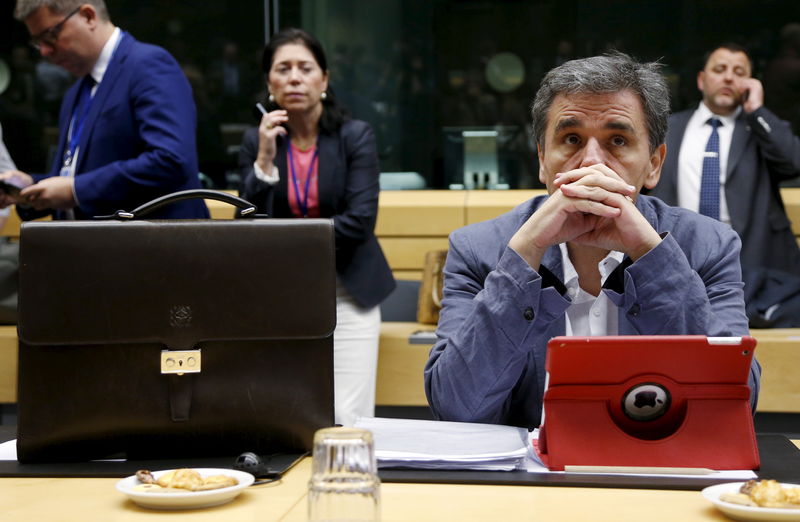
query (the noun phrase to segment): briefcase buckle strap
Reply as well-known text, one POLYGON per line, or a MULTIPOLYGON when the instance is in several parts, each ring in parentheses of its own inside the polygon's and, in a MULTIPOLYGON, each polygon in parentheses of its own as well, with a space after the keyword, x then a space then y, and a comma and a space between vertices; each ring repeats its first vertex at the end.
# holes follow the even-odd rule
POLYGON ((162 374, 173 374, 182 375, 186 373, 201 373, 201 350, 197 349, 195 350, 165 350, 161 351, 161 362, 160 366, 162 374))

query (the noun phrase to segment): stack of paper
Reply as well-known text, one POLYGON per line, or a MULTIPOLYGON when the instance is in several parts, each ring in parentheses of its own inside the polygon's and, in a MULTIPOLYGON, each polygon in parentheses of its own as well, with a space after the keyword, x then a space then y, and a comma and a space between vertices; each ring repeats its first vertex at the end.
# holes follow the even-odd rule
POLYGON ((379 467, 397 467, 421 469, 480 470, 504 471, 527 468, 530 460, 535 458, 528 431, 523 428, 485 424, 382 418, 359 418, 355 427, 371 430, 374 436, 376 456, 379 467))

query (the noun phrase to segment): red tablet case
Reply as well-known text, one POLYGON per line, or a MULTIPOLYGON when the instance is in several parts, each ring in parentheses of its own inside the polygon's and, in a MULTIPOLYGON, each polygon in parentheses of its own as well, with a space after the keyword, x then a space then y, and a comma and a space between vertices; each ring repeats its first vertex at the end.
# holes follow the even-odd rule
POLYGON ((556 337, 549 342, 546 359, 547 385, 539 444, 540 455, 550 470, 563 470, 565 465, 675 467, 698 467, 714 469, 759 469, 759 459, 749 398, 748 376, 756 342, 752 337, 711 338, 703 336, 606 336, 602 337, 556 337))

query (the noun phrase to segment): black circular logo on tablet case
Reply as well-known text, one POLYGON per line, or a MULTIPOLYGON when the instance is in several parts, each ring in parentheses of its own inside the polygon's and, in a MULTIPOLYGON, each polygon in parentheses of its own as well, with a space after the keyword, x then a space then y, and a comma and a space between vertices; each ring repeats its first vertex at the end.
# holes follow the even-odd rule
POLYGON ((648 421, 656 419, 661 416, 669 409, 671 398, 668 390, 662 386, 656 383, 642 383, 634 386, 625 393, 622 400, 622 407, 625 414, 630 418, 637 421, 648 421))

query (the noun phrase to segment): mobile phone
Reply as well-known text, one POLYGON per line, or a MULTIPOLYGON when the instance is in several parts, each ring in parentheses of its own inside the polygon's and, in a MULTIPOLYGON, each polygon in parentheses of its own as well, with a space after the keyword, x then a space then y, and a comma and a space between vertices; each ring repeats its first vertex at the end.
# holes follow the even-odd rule
POLYGON ((748 99, 750 90, 749 89, 745 89, 747 90, 744 90, 741 97, 742 99, 742 103, 746 102, 748 99))
POLYGON ((14 198, 18 198, 21 188, 6 181, 0 181, 0 191, 5 193, 14 198))

